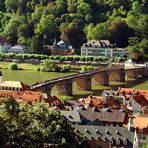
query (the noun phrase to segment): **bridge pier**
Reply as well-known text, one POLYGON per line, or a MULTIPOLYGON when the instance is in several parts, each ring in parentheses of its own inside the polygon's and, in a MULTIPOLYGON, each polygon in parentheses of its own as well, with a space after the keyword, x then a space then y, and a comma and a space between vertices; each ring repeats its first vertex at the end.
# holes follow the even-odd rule
POLYGON ((143 67, 143 70, 141 71, 141 75, 145 77, 148 77, 148 67, 143 67))
POLYGON ((94 78, 97 85, 109 86, 109 73, 107 71, 103 71, 105 72, 102 72, 98 74, 93 75, 92 78, 94 78))
POLYGON ((124 69, 119 69, 115 71, 111 71, 110 74, 110 80, 112 81, 116 81, 125 82, 125 74, 124 69))
POLYGON ((119 76, 119 80, 117 81, 125 82, 125 72, 123 68, 122 70, 120 70, 119 76))
POLYGON ((144 70, 140 69, 129 69, 131 70, 126 70, 126 74, 127 78, 134 78, 138 77, 138 76, 143 74, 144 72, 144 70))
POLYGON ((73 94, 72 89, 73 91, 72 86, 72 80, 69 80, 65 82, 66 95, 68 96, 72 96, 73 94))
POLYGON ((90 74, 89 76, 85 76, 85 90, 90 91, 91 91, 91 79, 90 74))

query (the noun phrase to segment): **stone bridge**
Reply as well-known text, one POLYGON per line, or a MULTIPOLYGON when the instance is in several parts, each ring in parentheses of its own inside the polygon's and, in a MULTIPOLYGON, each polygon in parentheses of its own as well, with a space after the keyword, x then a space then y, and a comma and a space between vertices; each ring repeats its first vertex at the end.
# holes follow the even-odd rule
POLYGON ((35 90, 44 92, 50 94, 54 86, 58 89, 58 93, 62 95, 65 95, 72 96, 73 84, 74 83, 76 83, 78 88, 79 89, 84 90, 91 91, 91 85, 92 79, 94 79, 96 83, 95 84, 108 86, 109 85, 109 81, 118 81, 125 82, 126 77, 136 77, 140 75, 143 76, 148 76, 148 68, 146 69, 143 67, 139 67, 124 69, 124 67, 113 67, 115 68, 102 69, 98 69, 98 70, 86 73, 71 75, 72 76, 60 77, 55 79, 51 79, 34 84, 31 86, 31 90, 35 90), (145 70, 147 70, 147 73, 144 73, 145 70))

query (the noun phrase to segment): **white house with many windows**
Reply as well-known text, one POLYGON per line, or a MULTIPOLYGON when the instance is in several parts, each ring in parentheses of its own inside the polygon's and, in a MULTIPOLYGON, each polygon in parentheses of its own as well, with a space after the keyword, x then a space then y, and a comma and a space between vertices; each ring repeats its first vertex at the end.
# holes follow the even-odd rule
POLYGON ((116 57, 117 55, 117 48, 114 47, 117 47, 113 44, 109 44, 111 43, 107 40, 91 40, 86 43, 82 45, 84 46, 81 47, 81 56, 101 56, 112 57, 116 57))

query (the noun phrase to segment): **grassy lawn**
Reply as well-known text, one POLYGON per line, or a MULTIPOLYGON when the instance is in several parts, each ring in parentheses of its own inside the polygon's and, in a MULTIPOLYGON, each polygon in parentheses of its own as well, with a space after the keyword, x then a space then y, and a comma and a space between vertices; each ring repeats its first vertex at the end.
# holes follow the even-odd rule
MULTIPOLYGON (((18 67, 25 70, 35 70, 40 67, 40 65, 36 65, 25 63, 18 63, 18 67)), ((0 62, 0 68, 3 69, 8 69, 9 65, 11 62, 0 62)))

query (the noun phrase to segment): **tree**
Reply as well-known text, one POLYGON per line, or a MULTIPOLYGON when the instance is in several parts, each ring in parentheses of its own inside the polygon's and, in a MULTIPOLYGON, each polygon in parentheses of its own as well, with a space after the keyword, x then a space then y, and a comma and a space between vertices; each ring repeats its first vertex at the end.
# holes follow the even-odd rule
POLYGON ((51 147, 51 146, 60 148, 64 147, 71 148, 77 148, 81 142, 82 138, 74 132, 74 131, 69 122, 67 122, 59 112, 54 112, 50 111, 49 107, 43 102, 37 103, 33 106, 30 105, 26 103, 17 103, 15 100, 11 99, 5 99, 7 100, 3 100, 3 102, 0 106, 0 127, 1 131, 0 138, 1 136, 0 146, 3 147, 51 147))
POLYGON ((111 26, 110 28, 111 34, 111 38, 112 42, 116 43, 118 47, 127 47, 128 43, 129 36, 130 38, 132 35, 132 31, 128 26, 124 20, 113 20, 115 21, 111 22, 111 26))
POLYGON ((70 25, 65 25, 61 26, 61 36, 60 36, 62 40, 69 42, 73 47, 73 48, 78 49, 80 48, 84 40, 84 32, 74 24, 68 24, 70 25))
POLYGON ((55 69, 57 66, 58 65, 54 62, 56 61, 50 60, 46 59, 48 60, 44 60, 42 66, 43 67, 42 70, 45 71, 55 71, 55 69))
POLYGON ((31 40, 30 47, 30 51, 34 52, 35 53, 42 53, 43 49, 42 41, 41 37, 37 36, 33 36, 31 40))

